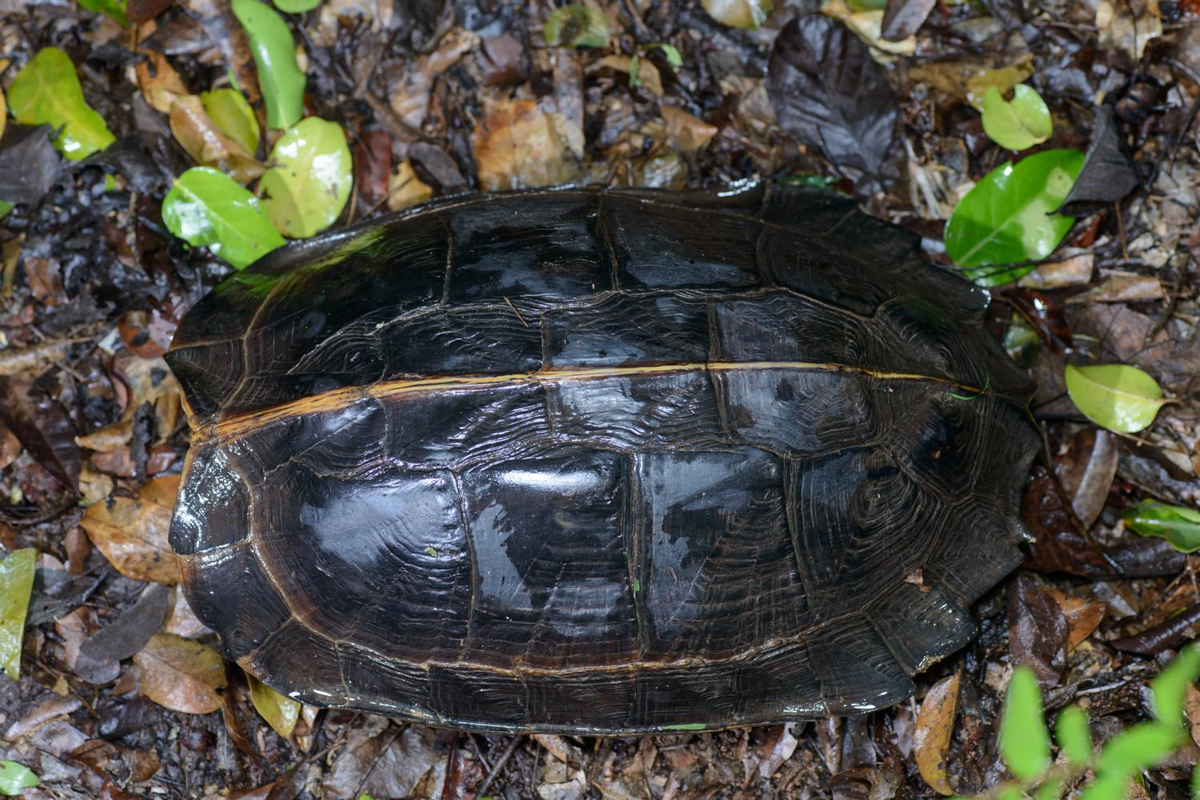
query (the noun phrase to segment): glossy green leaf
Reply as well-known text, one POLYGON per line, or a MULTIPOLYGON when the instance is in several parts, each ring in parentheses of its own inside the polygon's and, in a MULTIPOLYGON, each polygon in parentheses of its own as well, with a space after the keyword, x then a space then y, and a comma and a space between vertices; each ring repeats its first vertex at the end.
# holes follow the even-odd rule
POLYGON ((1165 539, 1178 550, 1184 553, 1190 553, 1200 550, 1200 511, 1189 508, 1164 504, 1153 500, 1144 500, 1138 505, 1126 510, 1123 515, 1123 520, 1126 527, 1142 535, 1153 536, 1165 539))
POLYGON ((1096 764, 1097 771, 1102 777, 1117 776, 1128 778, 1141 770, 1157 763, 1169 755, 1181 744, 1184 733, 1181 726, 1168 726, 1156 722, 1138 724, 1124 730, 1109 741, 1101 751, 1096 764))
POLYGON ((733 27, 752 29, 760 27, 766 20, 774 5, 774 0, 702 0, 701 4, 707 13, 714 19, 722 24, 733 27))
POLYGON ((959 202, 947 223, 944 235, 946 248, 954 263, 964 268, 967 277, 983 285, 996 285, 1012 281, 1029 271, 1032 266, 995 270, 981 267, 1039 260, 1051 254, 1073 224, 1073 218, 1054 213, 1068 194, 1083 164, 1084 154, 1076 150, 1059 149, 1044 151, 1025 158, 1015 164, 1006 163, 989 173, 959 202))
POLYGON ((251 156, 255 154, 261 133, 257 119, 252 108, 240 91, 230 88, 223 88, 218 90, 202 92, 199 98, 209 119, 227 136, 242 145, 251 156))
POLYGON ((583 4, 573 4, 554 10, 547 18, 543 28, 543 33, 546 44, 553 47, 584 47, 601 48, 607 45, 610 33, 607 19, 600 10, 583 4))
POLYGON ((287 129, 301 119, 304 110, 303 101, 307 77, 300 71, 296 58, 295 45, 291 32, 283 18, 272 8, 259 0, 232 0, 232 9, 248 36, 253 57, 256 63, 260 85, 266 106, 267 124, 272 129, 287 129))
POLYGON ((988 87, 983 99, 982 124, 987 135, 1001 147, 1012 150, 1023 150, 1049 139, 1053 131, 1053 124, 1049 109, 1040 95, 1031 86, 1020 84, 1014 87, 1014 100, 1006 101, 996 87, 988 87))
POLYGON ((251 695, 252 703, 257 711, 278 735, 285 739, 290 737, 298 721, 301 709, 301 703, 278 693, 250 674, 246 673, 251 695))
POLYGON ((1061 779, 1056 778, 1048 781, 1037 789, 1034 795, 1035 800, 1057 800, 1062 796, 1063 788, 1063 783, 1061 779))
POLYGON ((312 236, 331 225, 341 213, 349 197, 353 171, 352 161, 343 130, 338 124, 310 116, 284 133, 276 143, 268 160, 268 168, 259 181, 258 189, 263 209, 279 231, 288 237, 305 238, 312 236))
POLYGON ((999 747, 1005 763, 1014 776, 1023 779, 1030 779, 1040 775, 1046 769, 1050 759, 1050 741, 1043 717, 1042 699, 1035 675, 1031 669, 1022 665, 1015 669, 1008 687, 1000 722, 999 747))
POLYGON ((107 14, 116 20, 122 25, 128 25, 128 20, 126 14, 126 0, 78 0, 79 4, 84 8, 93 12, 107 14))
POLYGON ((0 794, 7 796, 18 796, 27 788, 33 788, 39 785, 39 778, 27 767, 15 761, 2 760, 0 764, 0 794))
POLYGON ((1103 775, 1084 788, 1079 796, 1080 800, 1127 800, 1126 790, 1129 782, 1129 777, 1125 775, 1103 775))
POLYGON ((1065 381, 1068 394, 1075 405, 1089 420, 1106 429, 1127 433, 1136 433, 1150 426, 1164 402, 1161 388, 1150 375, 1133 366, 1117 364, 1076 367, 1068 363, 1065 369, 1065 381))
POLYGON ((165 224, 172 233, 195 246, 206 246, 216 255, 238 268, 243 268, 286 242, 263 212, 256 197, 220 171, 207 167, 194 167, 184 172, 175 182, 162 204, 162 216, 165 224))
POLYGON ((677 48, 672 45, 665 43, 653 43, 647 49, 657 49, 661 50, 672 69, 677 72, 683 66, 683 58, 677 48))
POLYGON ((1189 645, 1181 650, 1176 658, 1158 675, 1151 682, 1155 716, 1159 723, 1165 726, 1182 726, 1184 721, 1183 713, 1186 691, 1200 673, 1200 649, 1195 645, 1189 645))
POLYGON ((13 551, 0 565, 0 664, 10 679, 17 680, 20 676, 20 662, 24 628, 35 574, 36 552, 32 547, 13 551))
POLYGON ((56 131, 62 126, 62 131, 54 141, 56 148, 70 160, 80 160, 108 146, 115 138, 100 115, 86 103, 74 66, 67 54, 58 48, 49 47, 41 50, 17 76, 9 90, 8 103, 17 121, 29 125, 50 124, 56 131))
POLYGON ((1093 748, 1088 714, 1082 708, 1073 705, 1061 711, 1056 722, 1055 734, 1057 743, 1072 764, 1077 766, 1086 764, 1093 754, 1093 748))
POLYGON ((298 14, 308 12, 320 6, 321 0, 274 0, 274 4, 278 9, 287 13, 298 14))

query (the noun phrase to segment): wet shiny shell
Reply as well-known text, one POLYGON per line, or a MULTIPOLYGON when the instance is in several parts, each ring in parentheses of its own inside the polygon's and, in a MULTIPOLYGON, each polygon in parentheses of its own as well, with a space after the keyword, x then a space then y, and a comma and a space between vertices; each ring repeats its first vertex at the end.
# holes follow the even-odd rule
POLYGON ((448 201, 273 254, 223 283, 185 318, 167 360, 186 389, 194 438, 170 536, 194 612, 220 635, 226 653, 269 685, 303 701, 470 729, 626 733, 727 727, 876 709, 910 697, 912 675, 966 643, 975 629, 967 607, 1018 563, 1023 529, 1016 515, 1017 493, 1038 440, 1024 410, 1031 388, 981 327, 982 292, 921 262, 917 237, 861 213, 837 194, 757 188, 727 195, 555 189, 448 201))

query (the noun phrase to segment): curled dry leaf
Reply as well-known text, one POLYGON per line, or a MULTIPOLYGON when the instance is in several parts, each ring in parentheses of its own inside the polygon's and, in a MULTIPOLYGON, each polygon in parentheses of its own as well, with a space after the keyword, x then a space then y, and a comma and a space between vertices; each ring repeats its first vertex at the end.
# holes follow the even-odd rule
POLYGON ((147 698, 169 709, 183 713, 200 714, 210 713, 221 708, 222 702, 217 690, 226 686, 225 666, 220 654, 210 647, 199 642, 168 634, 153 635, 144 648, 133 656, 134 663, 140 668, 140 689, 147 698))
POLYGON ((94 612, 86 606, 80 606, 54 620, 55 629, 62 641, 63 645, 65 663, 81 680, 92 685, 104 685, 116 680, 120 673, 120 662, 110 659, 95 659, 82 654, 80 649, 82 644, 97 628, 94 612))
POLYGON ((1088 530, 1103 510, 1118 465, 1119 449, 1117 437, 1105 430, 1087 427, 1075 435, 1066 451, 1054 459, 1054 470, 1064 489, 1071 497, 1071 506, 1083 529, 1088 530))
POLYGON ((136 71, 139 87, 145 99, 153 108, 161 113, 167 114, 171 112, 172 106, 177 99, 188 94, 188 90, 177 72, 163 53, 151 50, 145 50, 141 52, 147 59, 136 64, 136 71))
POLYGON ((389 95, 390 106, 400 117, 402 121, 413 129, 418 129, 424 121, 429 109, 430 92, 435 78, 454 66, 467 53, 475 49, 479 42, 478 35, 461 28, 455 28, 443 38, 437 50, 427 56, 420 57, 406 73, 404 83, 392 89, 389 95))
POLYGON ((116 497, 105 503, 98 503, 88 508, 80 522, 93 544, 102 551, 111 564, 123 574, 134 579, 174 585, 179 582, 178 558, 170 549, 168 535, 172 511, 180 480, 178 474, 154 479, 142 487, 137 498, 116 497))
POLYGON ((1094 288, 1082 294, 1069 297, 1067 302, 1072 304, 1085 303, 1117 303, 1138 302, 1163 299, 1165 295, 1160 279, 1153 276, 1130 275, 1110 277, 1094 288))
POLYGON ((1068 631, 1065 650, 1069 653, 1085 640, 1099 625, 1105 616, 1106 608, 1105 603, 1076 596, 1068 596, 1055 587, 1046 587, 1044 591, 1057 602, 1067 623, 1068 631))
POLYGON ((78 486, 81 458, 79 447, 74 442, 75 428, 60 405, 43 393, 35 391, 29 382, 13 378, 0 377, 0 418, 35 460, 68 490, 74 492, 78 486))
POLYGON ((578 175, 578 166, 568 161, 568 150, 556 120, 557 114, 547 114, 532 100, 485 101, 484 113, 474 131, 474 151, 480 187, 488 192, 564 183, 578 175))
POLYGON ((655 65, 646 58, 637 58, 621 55, 608 55, 599 62, 598 67, 611 69, 631 76, 630 86, 643 85, 657 97, 661 97, 663 93, 661 75, 655 65), (631 74, 636 67, 637 72, 636 84, 631 74))
POLYGON ((683 110, 672 106, 662 106, 661 112, 667 124, 668 135, 675 147, 683 153, 693 153, 705 147, 717 133, 719 129, 695 117, 683 110))
POLYGON ((418 178, 410 161, 406 160, 397 166, 396 172, 390 177, 387 203, 389 210, 398 211, 426 201, 432 197, 432 189, 418 178))
POLYGON ((199 97, 194 95, 180 97, 171 105, 169 117, 171 130, 177 140, 194 160, 201 165, 213 167, 227 173, 240 184, 247 184, 263 173, 264 167, 252 157, 243 145, 227 136, 208 116, 199 97))
POLYGON ((918 714, 913 735, 914 755, 919 772, 928 785, 940 794, 948 796, 954 793, 949 781, 947 766, 950 745, 956 719, 961 681, 961 673, 956 672, 940 681, 928 690, 922 702, 918 714))
POLYGON ((826 0, 821 7, 821 12, 841 21, 862 40, 872 48, 871 53, 872 58, 883 63, 893 56, 901 55, 910 56, 916 52, 916 40, 912 37, 902 37, 898 40, 885 39, 882 35, 882 24, 885 12, 881 9, 859 9, 857 3, 851 5, 843 0, 826 0))

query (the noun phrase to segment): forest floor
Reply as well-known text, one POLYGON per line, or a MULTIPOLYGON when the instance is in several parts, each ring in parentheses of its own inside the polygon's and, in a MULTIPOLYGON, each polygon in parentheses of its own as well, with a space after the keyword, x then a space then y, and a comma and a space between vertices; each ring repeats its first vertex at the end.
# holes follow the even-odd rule
MULTIPOLYGON (((780 3, 755 30, 720 24, 695 1, 598 0, 593 7, 609 29, 595 47, 547 47, 543 26, 554 4, 467 0, 326 0, 308 13, 286 15, 307 70, 306 111, 343 125, 353 153, 354 191, 335 228, 450 193, 574 182, 683 188, 759 180, 800 180, 852 194, 866 210, 920 233, 929 260, 953 270, 943 239, 945 220, 969 189, 1014 154, 988 139, 974 104, 983 88, 1026 82, 1045 98, 1054 134, 1034 149, 1087 148, 1102 135, 1117 143, 1113 170, 1132 179, 1119 196, 1086 197, 1063 244, 1019 282, 992 287, 991 330, 1039 382, 1033 409, 1046 441, 1025 489, 1022 512, 1035 538, 1027 563, 974 607, 981 634, 966 649, 919 676, 914 700, 868 715, 721 732, 621 739, 463 734, 350 712, 304 708, 285 739, 257 713, 240 669, 207 662, 216 638, 189 613, 165 548, 166 525, 188 438, 178 387, 161 358, 183 313, 232 269, 203 248, 187 248, 165 229, 159 209, 174 178, 196 163, 168 113, 177 98, 239 83, 262 113, 246 35, 222 0, 91 0, 137 21, 128 27, 68 0, 0 0, 0 86, 6 91, 36 52, 53 45, 70 55, 88 102, 117 140, 84 161, 64 161, 38 132, 10 121, 0 147, 0 198, 18 206, 0 221, 0 545, 38 550, 18 681, 0 678, 0 757, 26 766, 41 780, 24 797, 468 798, 930 797, 981 792, 1004 780, 996 722, 1014 664, 1033 666, 1050 714, 1074 702, 1088 710, 1097 744, 1150 715, 1148 683, 1200 623, 1195 560, 1126 528, 1122 513, 1145 498, 1200 509, 1200 342, 1197 338, 1200 240, 1200 7, 1192 0, 987 0, 958 3, 891 2, 893 42, 880 38, 881 13, 835 0, 780 3), (1088 422, 1066 395, 1065 364, 1123 363, 1145 369, 1174 400, 1139 434, 1112 433, 1088 422)), ((1183 797, 1200 749, 1190 745, 1139 778, 1136 796, 1183 797)), ((1186 708, 1194 742, 1200 745, 1200 692, 1190 691, 1186 708)))

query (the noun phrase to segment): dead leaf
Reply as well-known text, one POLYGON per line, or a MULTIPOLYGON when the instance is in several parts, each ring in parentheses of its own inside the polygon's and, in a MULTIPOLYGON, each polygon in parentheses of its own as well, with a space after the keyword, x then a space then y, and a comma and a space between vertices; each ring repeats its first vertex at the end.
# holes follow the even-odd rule
POLYGON ((175 496, 178 491, 180 476, 172 475, 154 479, 142 487, 137 498, 116 497, 107 502, 95 504, 87 509, 80 523, 95 546, 99 548, 118 571, 133 579, 173 585, 179 582, 178 558, 170 549, 168 536, 175 496))
POLYGON ((164 54, 153 50, 141 50, 142 55, 146 56, 146 60, 138 63, 136 69, 139 87, 150 106, 161 113, 169 114, 175 101, 181 97, 188 95, 188 91, 181 78, 164 54))
POLYGON ((956 672, 941 680, 928 690, 921 704, 914 730, 914 756, 919 772, 928 785, 940 794, 947 796, 954 794, 947 771, 947 764, 951 739, 956 721, 962 673, 956 672))
POLYGON ((392 151, 390 135, 380 129, 371 129, 361 133, 353 147, 353 159, 355 175, 354 185, 359 194, 360 201, 367 208, 373 207, 389 193, 392 151))
MULTIPOLYGON (((660 71, 648 58, 637 58, 637 80, 656 96, 661 97, 664 93, 660 71)), ((598 68, 609 68, 625 74, 630 75, 634 67, 632 56, 614 55, 605 56, 597 65, 598 68)))
POLYGON ((885 63, 900 55, 911 56, 916 52, 916 40, 911 35, 894 40, 883 37, 882 28, 885 13, 884 9, 869 9, 857 10, 849 5, 845 0, 825 0, 821 7, 821 12, 842 22, 871 48, 870 55, 876 62, 885 63))
POLYGON ((36 300, 48 306, 59 306, 67 300, 63 285, 60 262, 56 259, 31 256, 26 256, 25 261, 25 271, 30 291, 36 300))
POLYGON ((1090 283, 1094 266, 1095 254, 1087 252, 1081 252, 1058 261, 1040 264, 1036 269, 1022 277, 1018 282, 1018 286, 1042 290, 1054 289, 1090 283))
POLYGON ((1093 578, 1111 577, 1115 570, 1099 549, 1088 537, 1074 513, 1056 477, 1042 466, 1033 469, 1022 496, 1021 515, 1035 537, 1029 544, 1029 557, 1025 563, 1025 567, 1045 572, 1061 572, 1093 578))
POLYGON ((1153 276, 1130 275, 1110 277, 1098 286, 1084 293, 1070 297, 1066 302, 1075 304, 1084 303, 1136 302, 1162 299, 1165 295, 1162 285, 1158 278, 1153 276))
POLYGON ((194 95, 187 95, 176 99, 170 108, 169 119, 171 131, 180 144, 197 163, 227 172, 237 183, 248 184, 264 172, 264 167, 247 152, 243 145, 229 137, 217 127, 208 116, 199 97, 194 95))
POLYGON ((427 56, 420 57, 404 74, 404 83, 389 91, 389 102, 392 108, 409 127, 419 129, 424 122, 429 110, 430 93, 435 78, 458 63, 465 54, 473 50, 479 44, 479 36, 460 27, 456 27, 442 39, 437 49, 427 56))
POLYGON ((1068 596, 1053 586, 1042 589, 1058 603, 1068 626, 1066 649, 1068 653, 1084 641, 1099 625, 1105 616, 1106 607, 1104 603, 1077 596, 1068 596))
POLYGON ((221 60, 232 72, 238 85, 255 111, 261 129, 266 130, 265 110, 256 68, 245 31, 233 13, 230 3, 225 0, 181 0, 180 4, 191 18, 201 26, 208 39, 221 53, 221 60))
POLYGON ((410 726, 398 733, 385 718, 375 717, 361 720, 358 725, 347 730, 346 746, 333 757, 332 764, 321 781, 326 797, 358 797, 362 792, 377 797, 409 797, 428 775, 436 774, 439 769, 444 771, 444 759, 435 746, 435 733, 431 729, 419 726, 410 726))
POLYGON ((417 177, 410 162, 406 160, 399 165, 389 181, 388 198, 387 204, 389 209, 393 211, 398 211, 429 200, 432 196, 432 189, 417 177))
POLYGON ((1073 438, 1067 450, 1054 458, 1053 467, 1062 487, 1071 498, 1072 509, 1084 530, 1090 529, 1103 510, 1117 469, 1120 449, 1116 435, 1090 426, 1079 431, 1073 438))
POLYGON ((222 657, 213 649, 199 642, 173 635, 160 633, 152 636, 144 648, 133 656, 134 663, 139 667, 141 692, 149 699, 169 709, 183 713, 200 714, 210 713, 221 708, 222 700, 217 691, 226 685, 225 667, 222 657))
POLYGON ((474 151, 480 187, 487 191, 498 191, 566 183, 579 174, 578 166, 567 161, 567 147, 556 125, 555 114, 546 114, 533 100, 487 100, 484 106, 484 113, 474 131, 474 151))
MULTIPOLYGON (((764 751, 758 765, 758 774, 765 779, 769 779, 774 775, 781 765, 788 761, 794 753, 799 743, 796 733, 797 723, 788 723, 775 727, 769 739, 764 744, 764 751)), ((646 767, 652 767, 653 759, 646 767)))
POLYGON ((54 364, 60 363, 66 359, 68 342, 63 341, 48 340, 28 347, 12 347, 0 350, 0 376, 10 376, 34 374, 40 374, 54 364))
POLYGON ((83 642, 80 647, 80 654, 95 660, 122 660, 141 650, 153 634, 158 631, 167 615, 170 591, 166 586, 156 584, 145 587, 138 601, 119 616, 83 642))
POLYGON ((79 447, 97 452, 110 452, 128 446, 132 436, 131 419, 123 419, 105 426, 87 435, 75 437, 75 442, 79 447))
POLYGON ((888 0, 881 24, 881 37, 887 41, 896 42, 906 39, 916 33, 936 4, 936 0, 888 0))
POLYGON ((50 136, 52 129, 50 125, 32 126, 8 124, 6 145, 0 151, 0 194, 8 203, 36 205, 55 184, 62 172, 62 161, 52 143, 50 136))
POLYGON ((162 627, 163 632, 177 635, 186 638, 197 638, 212 632, 195 615, 180 587, 176 586, 172 591, 172 606, 166 621, 162 627))
POLYGON ((0 469, 6 468, 16 460, 24 449, 19 440, 4 423, 0 420, 0 469))
POLYGON ((130 354, 119 354, 114 360, 114 372, 129 388, 129 395, 122 407, 122 418, 131 418, 143 404, 150 403, 155 407, 155 435, 159 441, 169 438, 182 423, 182 389, 162 358, 143 358, 130 354))
POLYGON ((1009 651, 1013 665, 1027 665, 1033 670, 1044 692, 1056 685, 1064 672, 1068 625, 1059 604, 1030 577, 1020 573, 1008 589, 1009 651))
POLYGON ((54 620, 55 630, 63 641, 64 657, 66 664, 81 680, 93 685, 104 685, 116 679, 120 672, 120 663, 114 660, 94 660, 82 655, 80 649, 82 642, 96 630, 95 615, 93 611, 85 606, 80 606, 54 620))
POLYGON ((1184 711, 1192 741, 1200 747, 1200 691, 1192 681, 1186 685, 1186 692, 1184 706, 1184 711))
POLYGON ((667 124, 668 135, 676 148, 685 153, 693 153, 705 147, 717 133, 719 129, 715 126, 706 123, 683 110, 672 106, 662 106, 661 112, 667 124))
POLYGON ((76 492, 79 480, 81 456, 79 448, 74 441, 75 430, 71 421, 59 404, 40 391, 36 391, 27 380, 0 376, 0 418, 35 460, 70 492, 76 492))
POLYGON ((1095 26, 1099 32, 1099 47, 1124 50, 1135 65, 1141 61, 1146 47, 1150 40, 1163 35, 1163 28, 1157 0, 1144 0, 1135 4, 1124 0, 1100 0, 1095 7, 1095 26))

